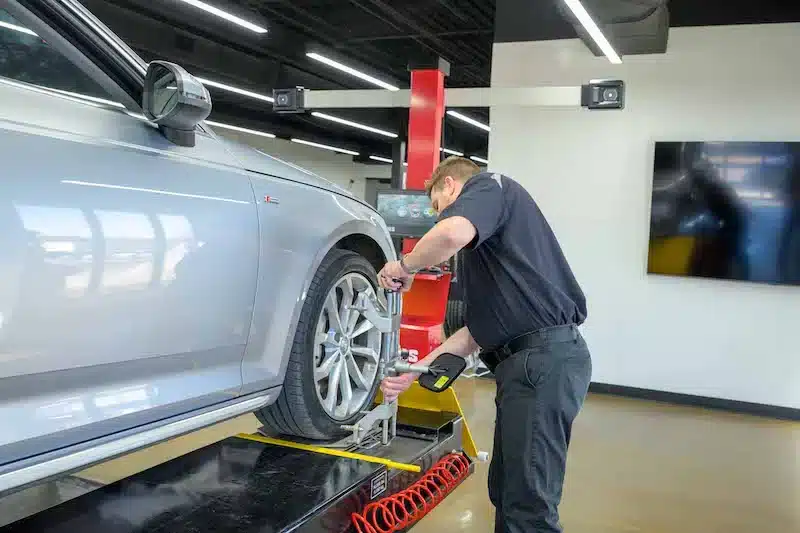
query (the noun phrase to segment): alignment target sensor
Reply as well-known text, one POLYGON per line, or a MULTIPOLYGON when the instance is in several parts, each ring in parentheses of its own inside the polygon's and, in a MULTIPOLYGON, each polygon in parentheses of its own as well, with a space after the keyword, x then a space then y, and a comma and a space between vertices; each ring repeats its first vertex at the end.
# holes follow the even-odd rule
POLYGON ((623 109, 625 100, 625 88, 623 80, 593 80, 586 84, 581 86, 581 106, 590 109, 623 109))
POLYGON ((462 357, 457 356, 449 353, 444 353, 439 356, 431 365, 428 372, 420 376, 418 380, 419 384, 424 388, 437 393, 442 392, 450 387, 466 368, 466 360, 462 357))

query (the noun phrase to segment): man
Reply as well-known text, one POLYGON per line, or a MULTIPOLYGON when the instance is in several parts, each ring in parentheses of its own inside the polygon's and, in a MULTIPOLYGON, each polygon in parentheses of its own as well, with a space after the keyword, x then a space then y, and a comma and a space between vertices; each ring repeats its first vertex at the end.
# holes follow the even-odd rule
MULTIPOLYGON (((494 373, 497 382, 495 439, 489 475, 489 496, 496 509, 496 533, 548 533, 561 531, 558 513, 572 424, 584 401, 591 376, 590 353, 577 328, 587 316, 585 298, 545 218, 527 191, 510 177, 483 172, 469 160, 452 156, 441 163, 425 186, 440 220, 401 261, 387 263, 378 275, 381 287, 408 290, 417 270, 442 263, 462 249, 460 274, 466 303, 465 325, 423 360, 428 364, 444 352, 465 356, 481 348, 481 358, 494 373)), ((381 386, 385 396, 392 400, 409 388, 418 375, 408 374, 386 378, 381 386)))

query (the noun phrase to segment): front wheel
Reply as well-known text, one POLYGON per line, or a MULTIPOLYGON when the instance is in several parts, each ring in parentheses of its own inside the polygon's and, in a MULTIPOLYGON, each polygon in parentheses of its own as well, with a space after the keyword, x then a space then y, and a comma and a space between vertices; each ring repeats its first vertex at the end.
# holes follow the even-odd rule
POLYGON ((259 420, 268 428, 278 433, 318 440, 329 440, 346 434, 340 426, 355 423, 362 416, 361 412, 371 407, 378 389, 378 368, 383 338, 381 333, 356 309, 352 309, 360 295, 370 295, 376 292, 376 272, 368 260, 353 252, 335 249, 326 256, 314 277, 301 312, 289 360, 282 393, 274 404, 256 413, 259 420))

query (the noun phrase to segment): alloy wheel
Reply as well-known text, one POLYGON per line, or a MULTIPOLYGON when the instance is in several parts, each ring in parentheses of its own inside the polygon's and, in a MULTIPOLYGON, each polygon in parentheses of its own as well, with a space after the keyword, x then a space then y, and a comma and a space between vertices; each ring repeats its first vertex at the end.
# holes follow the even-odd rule
POLYGON ((337 281, 326 296, 323 308, 317 323, 314 350, 314 379, 318 397, 325 412, 335 420, 344 421, 365 407, 377 378, 382 339, 381 334, 358 308, 359 304, 374 293, 374 288, 364 275, 357 273, 347 273, 337 281))

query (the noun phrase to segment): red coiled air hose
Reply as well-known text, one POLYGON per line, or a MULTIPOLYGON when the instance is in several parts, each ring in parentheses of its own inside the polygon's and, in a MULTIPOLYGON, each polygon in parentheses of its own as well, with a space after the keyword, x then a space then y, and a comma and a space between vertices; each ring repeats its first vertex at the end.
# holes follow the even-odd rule
POLYGON ((368 504, 361 513, 353 513, 352 520, 357 533, 391 533, 404 530, 425 516, 449 494, 469 473, 470 461, 461 453, 453 453, 444 457, 438 462, 416 482, 406 489, 396 494, 368 504))

